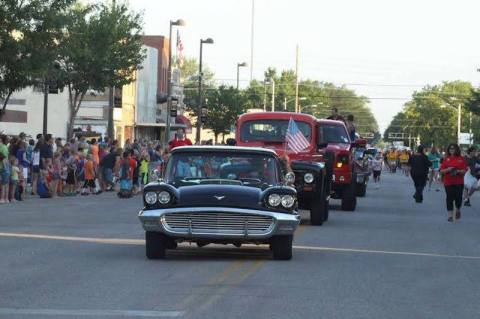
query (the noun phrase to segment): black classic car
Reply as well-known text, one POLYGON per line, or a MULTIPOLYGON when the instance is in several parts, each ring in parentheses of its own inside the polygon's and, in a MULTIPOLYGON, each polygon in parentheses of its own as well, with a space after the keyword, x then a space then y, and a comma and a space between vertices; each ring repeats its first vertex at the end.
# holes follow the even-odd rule
POLYGON ((162 180, 146 185, 143 193, 144 209, 138 214, 146 235, 146 256, 151 259, 165 258, 165 250, 175 249, 180 242, 194 242, 200 247, 213 243, 232 244, 239 247, 243 244, 269 244, 274 259, 291 260, 293 235, 301 219, 297 212, 296 189, 286 185, 294 180, 293 175, 282 170, 281 162, 274 151, 259 148, 204 146, 187 146, 176 148, 172 151, 162 180))

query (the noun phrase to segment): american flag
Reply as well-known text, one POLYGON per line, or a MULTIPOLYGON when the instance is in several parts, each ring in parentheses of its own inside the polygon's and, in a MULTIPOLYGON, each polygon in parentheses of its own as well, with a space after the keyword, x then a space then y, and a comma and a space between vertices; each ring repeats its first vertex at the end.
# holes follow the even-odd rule
POLYGON ((176 52, 176 56, 177 64, 178 66, 182 66, 184 57, 183 55, 183 51, 184 47, 181 39, 179 31, 177 29, 177 33, 176 52))
POLYGON ((310 146, 309 142, 298 128, 295 122, 292 118, 290 118, 285 138, 287 146, 288 147, 296 153, 300 152, 300 151, 304 150, 310 146))

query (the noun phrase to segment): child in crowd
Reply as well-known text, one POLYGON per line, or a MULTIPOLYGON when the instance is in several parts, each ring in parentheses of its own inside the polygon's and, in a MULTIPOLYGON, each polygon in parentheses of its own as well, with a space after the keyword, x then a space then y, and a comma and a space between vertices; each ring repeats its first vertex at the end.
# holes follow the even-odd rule
POLYGON ((61 183, 61 174, 62 170, 61 163, 61 153, 57 151, 54 155, 53 159, 52 164, 49 169, 49 172, 51 176, 52 181, 51 182, 50 192, 54 198, 58 196, 58 195, 62 193, 59 191, 59 187, 61 190, 61 186, 59 186, 61 183))
MULTIPOLYGON (((24 196, 27 183, 27 179, 25 174, 24 176, 26 170, 24 169, 19 169, 19 176, 18 184, 16 190, 14 194, 14 198, 18 201, 22 201, 24 200, 24 196)), ((28 175, 28 171, 27 169, 27 173, 28 175)))
POLYGON ((85 159, 83 151, 80 147, 77 156, 76 164, 77 168, 76 173, 77 188, 77 192, 81 192, 80 191, 83 187, 85 180, 85 174, 84 169, 85 159))
POLYGON ((9 193, 10 177, 11 173, 10 166, 8 159, 0 152, 0 179, 1 185, 0 200, 0 204, 9 203, 9 193))
POLYGON ((77 163, 75 156, 75 151, 72 149, 68 158, 65 163, 66 165, 67 171, 66 184, 65 191, 65 195, 70 196, 72 196, 76 195, 76 191, 75 187, 76 183, 76 171, 77 167, 76 163, 77 163))
POLYGON ((119 198, 128 198, 132 196, 132 174, 130 152, 127 151, 123 153, 122 159, 120 165, 120 190, 118 194, 119 198))
POLYGON ((85 161, 84 166, 84 171, 85 181, 83 186, 82 195, 87 195, 92 194, 94 193, 95 185, 95 166, 92 154, 88 154, 85 161))
POLYGON ((9 194, 8 198, 10 202, 14 202, 16 201, 15 196, 17 189, 19 181, 19 178, 20 170, 18 166, 18 161, 16 157, 11 157, 10 163, 11 165, 10 185, 9 190, 9 194))
POLYGON ((141 184, 141 189, 143 193, 144 184, 145 186, 148 182, 149 178, 149 155, 147 150, 144 150, 140 159, 140 164, 141 184))

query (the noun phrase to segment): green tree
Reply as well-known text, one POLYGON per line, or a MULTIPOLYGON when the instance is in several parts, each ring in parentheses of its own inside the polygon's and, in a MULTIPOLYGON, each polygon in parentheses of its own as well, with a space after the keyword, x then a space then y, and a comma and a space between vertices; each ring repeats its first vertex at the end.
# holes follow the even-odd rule
POLYGON ((52 75, 56 58, 58 43, 62 36, 66 21, 65 16, 66 11, 75 0, 27 0, 23 1, 9 0, 0 0, 0 99, 3 103, 0 113, 0 117, 5 111, 9 99, 13 92, 20 90, 28 86, 43 83, 48 75, 52 75))
POLYGON ((215 137, 215 143, 218 143, 218 137, 220 134, 224 135, 230 133, 231 127, 235 125, 239 115, 245 112, 245 97, 238 92, 232 85, 228 87, 223 85, 215 89, 211 89, 206 92, 206 104, 207 110, 206 119, 204 125, 205 128, 212 130, 215 137))
MULTIPOLYGON (((194 58, 185 58, 182 65, 179 69, 180 69, 181 79, 183 85, 184 91, 184 102, 187 112, 191 114, 195 117, 195 124, 196 122, 197 109, 198 101, 198 76, 199 66, 198 61, 194 58)), ((205 92, 211 89, 215 88, 214 78, 214 73, 204 64, 202 67, 203 79, 202 77, 203 92, 205 92)), ((203 94, 205 99, 205 93, 204 94, 203 94)))
MULTIPOLYGON (((470 111, 472 106, 468 104, 472 101, 472 87, 470 83, 462 81, 454 81, 452 82, 445 82, 440 85, 432 86, 427 86, 421 90, 413 93, 412 100, 406 103, 403 110, 396 115, 385 132, 385 139, 391 141, 388 134, 392 132, 399 133, 403 133, 405 137, 420 138, 421 143, 428 146, 434 145, 440 147, 457 140, 457 109, 459 105, 462 107, 462 115, 461 132, 468 132, 471 128, 475 136, 480 136, 479 118, 475 113, 470 117, 470 111)), ((408 138, 404 141, 408 144, 408 138)))
POLYGON ((142 44, 141 36, 142 32, 142 17, 137 13, 130 11, 126 4, 117 4, 113 7, 103 4, 93 6, 77 5, 70 11, 68 28, 60 46, 61 79, 68 89, 70 117, 68 128, 68 136, 72 137, 74 121, 87 90, 92 89, 102 91, 109 86, 121 87, 133 81, 134 73, 139 67, 145 56, 141 48, 142 44))

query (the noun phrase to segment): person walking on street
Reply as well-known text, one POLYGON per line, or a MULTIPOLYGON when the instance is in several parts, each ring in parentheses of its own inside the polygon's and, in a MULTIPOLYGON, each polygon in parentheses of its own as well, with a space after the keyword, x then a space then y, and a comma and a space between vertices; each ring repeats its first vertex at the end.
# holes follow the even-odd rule
POLYGON ((478 157, 478 153, 476 147, 472 146, 467 150, 467 154, 465 158, 467 162, 468 166, 468 170, 465 174, 464 179, 464 206, 471 206, 470 198, 473 194, 479 187, 478 179, 480 178, 480 161, 478 157))
POLYGON ((417 152, 412 155, 409 159, 408 164, 410 168, 410 174, 414 182, 415 188, 415 193, 413 197, 417 203, 421 203, 423 200, 423 191, 426 185, 428 173, 430 168, 432 164, 424 153, 424 148, 421 144, 417 149, 417 152))
POLYGON ((462 203, 462 198, 464 186, 464 176, 468 167, 465 158, 461 156, 461 152, 459 146, 456 144, 449 144, 446 155, 440 167, 440 174, 442 174, 446 193, 446 202, 448 214, 448 221, 452 223, 454 215, 453 216, 454 202, 456 209, 455 216, 456 220, 461 218, 461 214, 460 210, 462 203))
POLYGON ((373 175, 373 179, 377 189, 381 188, 380 187, 380 178, 383 166, 383 160, 380 154, 377 154, 375 158, 372 160, 371 164, 373 175))
MULTIPOLYGON (((429 190, 431 189, 432 183, 438 182, 439 178, 439 172, 441 156, 436 147, 432 147, 432 148, 428 154, 428 159, 432 162, 432 166, 429 173, 429 190)), ((436 187, 436 191, 440 191, 438 187, 436 187)))
POLYGON ((408 177, 409 173, 408 172, 408 163, 410 155, 408 154, 407 150, 404 150, 400 153, 399 158, 400 164, 403 174, 408 177))

